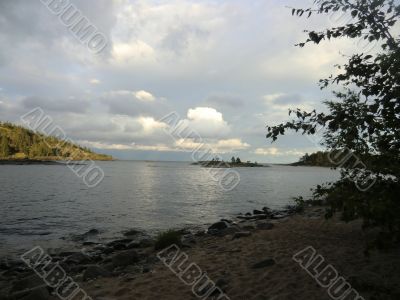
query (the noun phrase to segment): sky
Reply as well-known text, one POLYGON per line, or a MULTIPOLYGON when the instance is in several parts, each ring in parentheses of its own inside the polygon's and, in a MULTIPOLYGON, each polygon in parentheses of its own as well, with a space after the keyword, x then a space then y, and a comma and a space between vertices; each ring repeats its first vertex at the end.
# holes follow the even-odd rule
POLYGON ((299 48, 294 45, 306 39, 305 29, 320 29, 335 25, 342 21, 341 16, 302 18, 292 17, 290 7, 310 7, 312 0, 216 0, 212 1, 176 0, 166 1, 92 0, 66 1, 93 25, 108 44, 97 54, 75 36, 72 30, 45 4, 53 0, 0 0, 0 120, 21 123, 20 117, 39 106, 74 142, 120 159, 186 161, 191 159, 191 154, 200 144, 205 146, 224 159, 239 155, 243 160, 277 163, 293 162, 306 153, 317 151, 319 147, 316 142, 300 134, 290 133, 272 144, 266 137, 266 126, 289 120, 288 109, 295 108, 325 110, 322 101, 332 99, 331 92, 319 90, 318 80, 335 72, 334 65, 343 61, 343 55, 349 55, 361 46, 354 41, 342 40, 299 48), (179 116, 179 124, 195 132, 199 138, 178 138, 170 134, 170 126, 164 117, 172 113, 179 116))

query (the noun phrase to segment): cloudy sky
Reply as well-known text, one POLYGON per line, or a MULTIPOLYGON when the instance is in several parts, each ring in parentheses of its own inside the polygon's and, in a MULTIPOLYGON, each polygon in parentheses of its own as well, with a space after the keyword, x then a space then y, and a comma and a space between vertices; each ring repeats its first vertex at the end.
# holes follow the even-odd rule
POLYGON ((338 23, 338 17, 301 19, 292 16, 287 6, 309 7, 311 0, 203 0, 164 0, 88 0, 70 1, 107 40, 107 46, 98 54, 89 49, 87 43, 79 41, 68 26, 43 3, 51 0, 0 0, 0 120, 20 123, 20 116, 37 107, 42 108, 75 142, 122 159, 189 160, 191 151, 200 141, 173 138, 168 133, 168 125, 162 118, 174 111, 179 115, 179 123, 198 133, 202 142, 224 158, 239 155, 242 159, 263 162, 292 162, 303 154, 317 149, 316 145, 304 136, 292 133, 273 144, 265 138, 265 126, 288 120, 287 109, 297 107, 322 109, 322 101, 331 97, 329 93, 320 91, 317 82, 333 72, 333 65, 343 60, 342 54, 351 54, 358 45, 345 40, 301 49, 293 45, 305 39, 303 29, 317 29, 338 23))

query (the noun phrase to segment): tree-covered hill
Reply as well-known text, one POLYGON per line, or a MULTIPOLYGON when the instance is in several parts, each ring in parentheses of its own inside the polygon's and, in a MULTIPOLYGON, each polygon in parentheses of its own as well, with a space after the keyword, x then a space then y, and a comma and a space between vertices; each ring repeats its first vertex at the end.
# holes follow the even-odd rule
POLYGON ((329 157, 329 152, 325 152, 319 151, 318 152, 310 154, 306 153, 303 157, 301 157, 299 161, 292 164, 290 165, 297 166, 313 166, 328 167, 332 167, 336 166, 332 163, 332 161, 329 157))
POLYGON ((112 160, 111 156, 95 153, 89 149, 69 142, 63 141, 55 137, 47 136, 37 132, 32 131, 23 127, 12 124, 13 123, 0 122, 0 159, 6 159, 10 160, 19 159, 48 160, 112 160))

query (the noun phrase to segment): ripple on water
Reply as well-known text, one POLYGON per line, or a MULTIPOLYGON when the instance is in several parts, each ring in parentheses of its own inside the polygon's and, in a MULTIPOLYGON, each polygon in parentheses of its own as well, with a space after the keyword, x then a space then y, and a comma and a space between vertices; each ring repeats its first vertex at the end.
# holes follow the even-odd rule
POLYGON ((189 163, 161 162, 132 162, 116 161, 96 164, 106 173, 104 179, 97 187, 90 189, 85 186, 81 178, 77 177, 70 169, 65 167, 53 168, 49 166, 20 166, 13 168, 9 166, 0 166, 0 252, 11 252, 16 249, 29 248, 35 243, 53 241, 69 234, 82 234, 93 228, 104 229, 108 236, 120 233, 122 228, 135 228, 151 232, 155 232, 184 224, 204 224, 213 222, 221 217, 248 211, 266 206, 278 208, 291 202, 292 197, 302 195, 306 197, 310 195, 310 189, 314 186, 339 177, 339 173, 330 169, 277 166, 240 170, 241 183, 234 191, 224 192, 206 171, 189 163))

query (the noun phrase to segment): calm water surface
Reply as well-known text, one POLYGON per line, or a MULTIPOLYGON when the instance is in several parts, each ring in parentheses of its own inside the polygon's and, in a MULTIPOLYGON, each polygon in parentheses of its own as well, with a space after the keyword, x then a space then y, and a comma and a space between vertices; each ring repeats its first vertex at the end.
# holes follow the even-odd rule
POLYGON ((241 183, 233 191, 227 192, 223 191, 204 169, 189 163, 116 161, 96 163, 104 170, 105 177, 101 184, 94 188, 89 188, 67 166, 47 166, 43 165, 21 166, 0 166, 0 255, 19 253, 25 249, 38 245, 45 247, 58 247, 67 245, 71 234, 81 234, 93 228, 101 231, 100 239, 108 239, 119 235, 125 230, 135 228, 152 233, 172 227, 202 225, 211 223, 221 218, 263 207, 279 208, 291 202, 292 197, 300 195, 309 196, 311 187, 339 177, 338 172, 326 168, 308 167, 273 166, 262 168, 240 168, 241 183))

